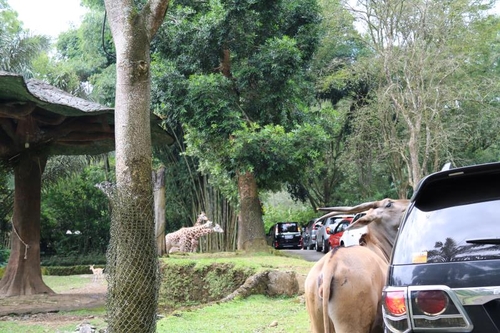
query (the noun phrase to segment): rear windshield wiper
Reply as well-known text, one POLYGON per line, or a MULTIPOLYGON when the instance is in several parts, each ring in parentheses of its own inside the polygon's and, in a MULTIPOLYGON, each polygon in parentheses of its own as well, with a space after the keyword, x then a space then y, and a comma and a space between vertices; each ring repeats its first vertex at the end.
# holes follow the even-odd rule
POLYGON ((470 239, 466 240, 466 243, 483 244, 500 244, 500 237, 495 237, 491 238, 482 238, 470 239))

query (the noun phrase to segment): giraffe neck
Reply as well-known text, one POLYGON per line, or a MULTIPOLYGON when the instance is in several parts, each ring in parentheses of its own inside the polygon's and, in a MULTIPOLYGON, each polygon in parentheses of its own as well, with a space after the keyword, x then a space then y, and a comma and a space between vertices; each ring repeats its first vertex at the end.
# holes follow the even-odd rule
POLYGON ((213 232, 213 229, 209 228, 205 228, 207 229, 202 229, 197 233, 197 237, 201 237, 202 236, 213 232))

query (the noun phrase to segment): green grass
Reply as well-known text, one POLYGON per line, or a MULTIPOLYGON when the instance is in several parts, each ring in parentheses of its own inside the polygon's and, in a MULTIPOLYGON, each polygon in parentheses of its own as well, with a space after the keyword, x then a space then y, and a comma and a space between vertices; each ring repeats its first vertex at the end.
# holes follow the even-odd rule
POLYGON ((289 333, 309 331, 309 319, 303 303, 299 301, 299 298, 269 298, 262 295, 255 295, 248 298, 220 304, 211 305, 192 311, 188 311, 176 312, 168 317, 160 320, 157 324, 157 332, 181 333, 190 332, 216 333, 223 332, 231 333, 262 332, 285 332, 289 333), (273 322, 277 323, 277 326, 270 326, 273 322))
POLYGON ((63 276, 55 276, 45 275, 41 277, 45 283, 55 292, 58 293, 72 289, 82 288, 86 285, 92 281, 88 276, 77 275, 63 276))
POLYGON ((258 272, 269 268, 283 270, 293 270, 299 274, 306 275, 314 264, 315 263, 306 261, 297 255, 287 255, 277 250, 270 250, 270 253, 254 253, 250 254, 239 252, 202 253, 204 254, 196 253, 178 255, 173 254, 168 258, 162 258, 161 260, 166 261, 171 260, 180 263, 191 263, 195 260, 198 265, 208 265, 215 262, 224 263, 232 263, 236 266, 243 266, 253 268, 258 272))
MULTIPOLYGON (((240 299, 229 302, 210 305, 174 312, 157 322, 157 332, 177 332, 181 333, 194 332, 208 333, 213 332, 243 333, 248 332, 267 332, 282 333, 309 332, 309 321, 305 306, 300 297, 282 298, 271 298, 260 295, 255 295, 245 299, 240 299), (277 322, 277 326, 270 326, 273 322, 277 322)), ((173 255, 169 258, 161 258, 162 261, 172 261, 189 264, 196 260, 196 265, 209 265, 214 262, 223 263, 231 263, 237 266, 250 267, 257 272, 270 268, 282 270, 292 270, 300 274, 306 275, 314 264, 293 256, 286 256, 278 250, 270 253, 247 254, 238 252, 210 254, 173 255)), ((70 316, 81 316, 68 321, 34 323, 28 324, 21 321, 0 321, 0 332, 19 333, 59 333, 74 332, 78 324, 85 320, 91 323, 99 329, 105 328, 105 308, 74 311, 64 313, 70 316)), ((43 276, 44 281, 57 293, 64 291, 84 287, 89 281, 88 277, 77 275, 75 276, 43 276)))
POLYGON ((90 309, 65 312, 60 312, 57 317, 62 316, 74 317, 77 316, 84 316, 84 319, 77 319, 71 318, 63 320, 58 319, 57 321, 47 321, 38 323, 18 321, 0 321, 0 332, 19 333, 66 333, 75 332, 77 325, 83 322, 89 323, 99 329, 108 326, 104 320, 105 313, 105 309, 103 306, 102 308, 90 309))

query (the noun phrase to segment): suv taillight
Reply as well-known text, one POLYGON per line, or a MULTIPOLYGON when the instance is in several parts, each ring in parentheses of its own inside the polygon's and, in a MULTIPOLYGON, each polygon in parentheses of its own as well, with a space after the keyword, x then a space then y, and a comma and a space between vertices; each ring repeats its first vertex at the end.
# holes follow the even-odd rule
POLYGON ((431 316, 435 316, 443 313, 447 309, 449 300, 445 292, 441 290, 432 290, 430 291, 424 290, 416 292, 415 298, 415 302, 418 307, 423 313, 431 316))
POLYGON ((398 333, 425 330, 423 331, 442 332, 471 332, 473 327, 458 298, 454 292, 448 286, 410 286, 408 287, 386 287, 383 292, 383 319, 388 332, 393 332, 398 333))
POLYGON ((397 316, 401 316, 406 314, 405 294, 404 290, 396 290, 392 291, 386 291, 384 299, 385 304, 384 304, 387 311, 390 315, 397 316))

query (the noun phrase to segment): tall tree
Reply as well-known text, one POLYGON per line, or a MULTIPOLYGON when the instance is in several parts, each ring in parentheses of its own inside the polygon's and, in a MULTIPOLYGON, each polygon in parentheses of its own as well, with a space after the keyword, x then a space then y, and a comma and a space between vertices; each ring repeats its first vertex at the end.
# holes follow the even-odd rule
POLYGON ((368 43, 374 52, 374 56, 360 63, 360 71, 369 72, 376 85, 369 106, 365 107, 357 120, 364 133, 371 133, 374 147, 389 166, 400 197, 406 197, 424 175, 440 169, 444 162, 454 159, 455 149, 462 146, 467 139, 460 133, 465 133, 470 125, 465 119, 472 120, 467 114, 478 111, 471 104, 485 105, 487 93, 479 82, 490 82, 491 72, 485 72, 481 75, 476 71, 475 76, 468 75, 477 65, 477 60, 481 58, 483 35, 475 29, 484 18, 484 10, 490 8, 488 2, 466 0, 450 1, 401 1, 359 1, 352 11, 363 23, 368 43))
POLYGON ((310 126, 302 126, 310 93, 306 78, 307 69, 317 42, 318 7, 315 1, 211 1, 200 3, 181 2, 172 10, 166 23, 168 29, 164 30, 155 44, 156 53, 161 57, 162 65, 170 69, 169 77, 175 79, 162 87, 162 93, 157 102, 165 112, 176 113, 185 125, 188 153, 200 159, 201 169, 211 175, 211 180, 229 188, 237 186, 240 205, 240 219, 238 229, 238 249, 254 250, 262 248, 265 244, 261 207, 258 195, 260 189, 278 189, 283 182, 294 177, 305 160, 313 161, 306 156, 317 151, 313 148, 307 152, 306 145, 315 132, 310 126))
POLYGON ((354 26, 354 18, 342 5, 339 0, 319 0, 322 18, 319 30, 320 42, 312 62, 311 70, 315 78, 314 83, 316 94, 316 104, 314 108, 314 120, 324 128, 329 137, 329 141, 321 151, 321 156, 316 159, 314 164, 304 170, 300 177, 287 186, 294 199, 308 200, 313 208, 342 203, 351 204, 373 196, 373 183, 369 177, 371 173, 371 163, 367 163, 370 157, 367 153, 359 160, 349 158, 347 154, 349 150, 348 140, 355 130, 356 125, 354 116, 361 106, 367 103, 366 97, 369 91, 369 85, 365 78, 355 74, 354 67, 359 57, 364 56, 368 51, 359 33, 354 26), (354 175, 367 175, 358 177, 354 175))
POLYGON ((156 311, 159 282, 159 272, 155 238, 152 185, 152 156, 150 126, 150 42, 162 23, 168 7, 168 0, 151 0, 146 2, 127 0, 104 0, 116 51, 116 67, 115 132, 117 197, 121 204, 113 207, 112 215, 111 248, 108 257, 110 284, 108 291, 109 332, 154 332, 156 327, 156 311))

